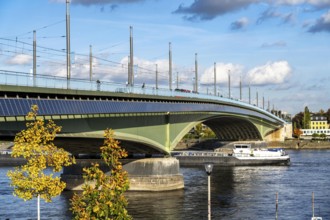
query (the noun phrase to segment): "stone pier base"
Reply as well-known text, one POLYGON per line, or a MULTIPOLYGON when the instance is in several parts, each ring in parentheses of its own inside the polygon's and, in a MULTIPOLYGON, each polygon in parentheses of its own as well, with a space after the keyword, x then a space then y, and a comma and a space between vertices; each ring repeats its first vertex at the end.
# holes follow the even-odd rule
MULTIPOLYGON (((142 159, 134 161, 124 165, 123 167, 128 173, 130 184, 129 191, 164 191, 175 190, 184 188, 184 184, 183 175, 179 173, 179 161, 174 158, 150 158, 146 159, 142 159)), ((83 167, 88 167, 92 162, 96 162, 100 164, 100 168, 105 172, 109 171, 107 166, 100 160, 85 159, 87 160, 77 160, 76 164, 69 167, 65 167, 61 178, 66 184, 66 190, 81 190, 84 183, 82 176, 82 171, 83 167)))
POLYGON ((183 175, 179 173, 179 161, 175 158, 149 158, 135 161, 125 165, 124 169, 128 171, 129 175, 130 185, 129 191, 163 191, 180 189, 184 189, 184 184, 183 175))

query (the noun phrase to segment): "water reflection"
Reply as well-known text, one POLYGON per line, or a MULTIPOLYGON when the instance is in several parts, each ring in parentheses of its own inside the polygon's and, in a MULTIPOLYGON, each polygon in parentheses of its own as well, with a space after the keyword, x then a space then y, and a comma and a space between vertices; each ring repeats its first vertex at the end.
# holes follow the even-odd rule
POLYGON ((182 219, 181 210, 183 209, 184 199, 184 190, 174 190, 176 191, 160 192, 127 192, 126 197, 129 202, 128 212, 133 214, 135 219, 155 219, 155 215, 158 219, 166 219, 170 220, 175 219, 182 219))

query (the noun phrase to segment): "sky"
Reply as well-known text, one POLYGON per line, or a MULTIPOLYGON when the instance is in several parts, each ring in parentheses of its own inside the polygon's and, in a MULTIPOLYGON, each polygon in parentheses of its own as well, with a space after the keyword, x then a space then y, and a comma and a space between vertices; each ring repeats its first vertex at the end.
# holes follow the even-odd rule
MULTIPOLYGON (((225 97, 229 96, 228 75, 230 75, 231 96, 238 99, 240 95, 240 81, 242 85, 242 100, 248 102, 248 87, 251 89, 251 102, 257 104, 256 98, 258 93, 258 105, 261 106, 263 97, 267 108, 268 100, 271 107, 293 115, 304 110, 305 105, 313 112, 330 109, 330 0, 71 0, 69 5, 70 17, 70 39, 72 71, 72 78, 89 79, 90 64, 89 57, 92 50, 93 80, 107 81, 126 84, 127 80, 127 66, 130 49, 129 45, 130 27, 132 27, 134 59, 134 84, 137 86, 145 83, 146 87, 155 87, 157 68, 159 88, 169 89, 169 43, 171 43, 173 75, 172 87, 193 90, 196 59, 198 66, 198 92, 213 94, 214 88, 214 63, 216 67, 216 75, 217 93, 225 97)), ((66 77, 66 19, 66 0, 0 0, 0 60, 1 70, 17 71, 31 73, 32 69, 32 54, 33 30, 36 30, 37 54, 37 74, 66 77)))

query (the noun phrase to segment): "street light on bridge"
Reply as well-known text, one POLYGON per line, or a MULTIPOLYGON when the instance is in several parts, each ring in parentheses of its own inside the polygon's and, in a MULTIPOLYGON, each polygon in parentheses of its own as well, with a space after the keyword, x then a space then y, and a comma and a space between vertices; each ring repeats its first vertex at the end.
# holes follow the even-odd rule
POLYGON ((208 176, 208 220, 211 220, 211 175, 213 167, 213 163, 205 163, 205 170, 208 176))

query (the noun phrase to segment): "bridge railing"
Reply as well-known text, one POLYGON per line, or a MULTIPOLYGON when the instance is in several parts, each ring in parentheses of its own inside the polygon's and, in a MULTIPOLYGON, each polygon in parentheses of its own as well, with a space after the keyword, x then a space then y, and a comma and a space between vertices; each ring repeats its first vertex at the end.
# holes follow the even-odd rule
POLYGON ((122 93, 129 93, 151 95, 161 96, 180 97, 208 99, 212 99, 217 100, 221 99, 226 100, 230 99, 205 94, 188 92, 182 92, 178 91, 152 87, 131 86, 120 83, 109 82, 105 81, 92 81, 84 79, 80 79, 72 78, 69 80, 65 77, 42 75, 39 74, 35 76, 29 73, 4 70, 0 70, 0 84, 5 85, 25 86, 34 87, 53 88, 64 89, 79 90, 98 91, 102 91, 122 93))
POLYGON ((277 117, 269 112, 261 108, 244 102, 239 100, 231 99, 223 97, 206 94, 179 91, 160 88, 135 86, 126 85, 121 83, 108 82, 104 81, 92 81, 85 79, 80 79, 72 78, 68 81, 66 77, 43 75, 34 75, 29 73, 23 72, 19 72, 4 70, 0 70, 0 84, 3 85, 28 86, 29 87, 52 88, 63 89, 79 90, 94 91, 101 91, 123 93, 128 93, 150 95, 172 97, 182 97, 196 99, 201 99, 221 101, 229 104, 233 104, 263 112, 263 113, 272 117, 277 117))

